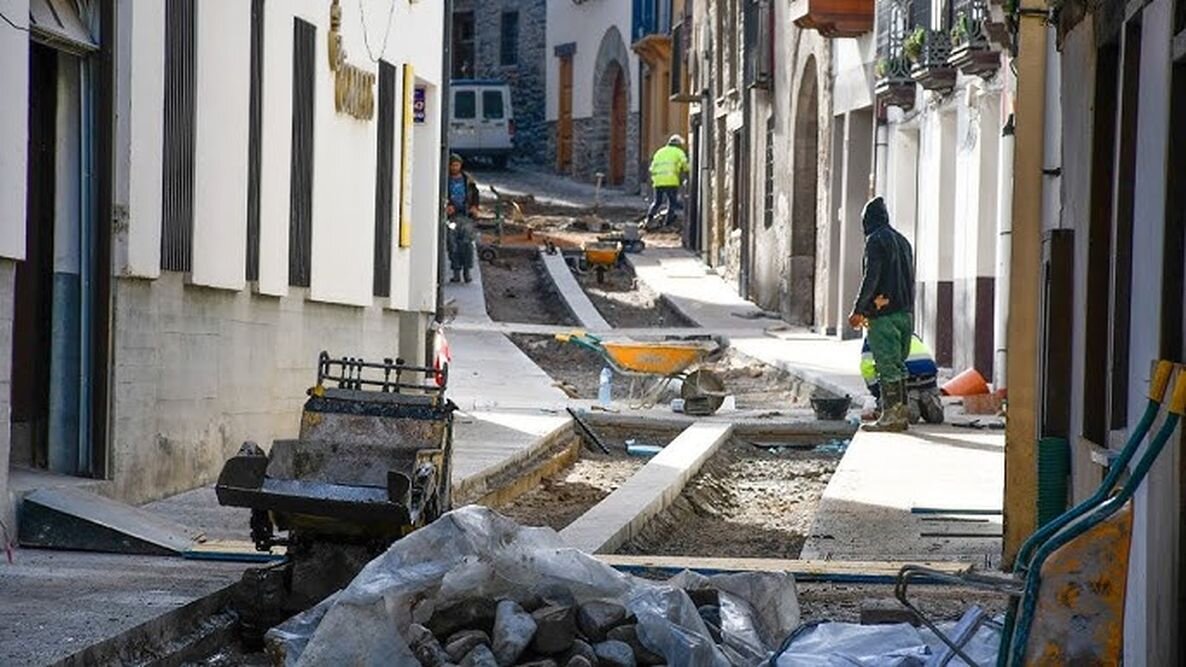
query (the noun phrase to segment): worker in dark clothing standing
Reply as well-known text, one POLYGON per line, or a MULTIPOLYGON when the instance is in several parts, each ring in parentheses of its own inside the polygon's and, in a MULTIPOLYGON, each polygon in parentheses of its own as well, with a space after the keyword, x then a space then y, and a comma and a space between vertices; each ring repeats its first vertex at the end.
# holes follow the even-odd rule
POLYGON ((454 154, 450 157, 449 168, 448 191, 446 206, 447 221, 446 244, 450 266, 452 271, 451 283, 461 282, 463 275, 465 283, 471 283, 474 257, 473 243, 474 239, 473 218, 477 215, 479 203, 479 195, 476 183, 463 169, 463 160, 461 156, 454 154))
POLYGON ((888 212, 883 198, 877 197, 867 203, 862 213, 865 242, 863 279, 849 321, 854 328, 868 327, 868 341, 874 357, 878 379, 882 390, 883 408, 878 422, 863 426, 863 430, 898 432, 907 431, 909 420, 906 398, 907 358, 909 354, 913 333, 913 313, 915 293, 915 278, 912 248, 906 238, 891 227, 888 212))

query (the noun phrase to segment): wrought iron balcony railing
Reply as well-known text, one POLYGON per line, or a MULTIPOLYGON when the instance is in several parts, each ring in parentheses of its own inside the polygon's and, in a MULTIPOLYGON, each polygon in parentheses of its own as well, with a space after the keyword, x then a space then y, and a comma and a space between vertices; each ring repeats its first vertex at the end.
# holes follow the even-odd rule
POLYGON ((956 80, 956 69, 948 61, 951 51, 951 41, 946 31, 921 28, 916 28, 904 45, 904 49, 912 62, 911 76, 925 89, 941 92, 948 92, 953 88, 956 80))
POLYGON ((986 0, 966 0, 956 5, 956 13, 950 33, 952 46, 949 62, 967 75, 977 75, 987 78, 992 76, 1001 65, 1001 50, 998 45, 1007 42, 1008 37, 1007 30, 1003 22, 994 20, 991 9, 986 0))
POLYGON ((917 85, 911 74, 911 63, 905 52, 905 42, 909 34, 908 30, 911 23, 909 0, 880 0, 878 8, 878 58, 875 65, 875 91, 880 106, 896 106, 905 110, 913 109, 917 85))

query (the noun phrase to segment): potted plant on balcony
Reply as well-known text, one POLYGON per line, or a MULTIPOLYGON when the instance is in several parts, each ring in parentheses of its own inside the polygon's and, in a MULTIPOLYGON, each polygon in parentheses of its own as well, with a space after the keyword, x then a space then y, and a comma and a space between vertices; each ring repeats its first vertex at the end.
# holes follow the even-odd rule
POLYGON ((910 62, 905 55, 895 56, 891 55, 879 59, 875 64, 874 71, 876 78, 875 91, 880 102, 886 106, 898 106, 906 112, 913 108, 915 99, 915 83, 910 74, 910 62))
POLYGON ((954 87, 957 71, 947 62, 950 51, 950 42, 947 34, 942 31, 929 30, 919 27, 903 42, 903 49, 908 55, 913 54, 911 58, 914 64, 911 71, 912 77, 925 89, 946 93, 954 87))
POLYGON ((948 62, 965 74, 971 76, 976 75, 989 79, 1000 67, 1000 52, 992 45, 986 25, 987 9, 980 3, 974 2, 970 11, 961 11, 957 15, 950 33, 952 49, 948 62))

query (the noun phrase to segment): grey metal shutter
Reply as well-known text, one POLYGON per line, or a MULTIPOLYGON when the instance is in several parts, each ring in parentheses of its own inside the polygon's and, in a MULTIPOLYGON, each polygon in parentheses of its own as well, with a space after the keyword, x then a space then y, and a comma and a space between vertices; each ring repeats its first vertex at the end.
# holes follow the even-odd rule
POLYGON ((374 270, 373 295, 381 297, 390 297, 391 271, 394 216, 393 197, 394 178, 393 173, 394 162, 396 67, 384 61, 379 62, 378 100, 377 157, 375 203, 374 270))
POLYGON ((264 0, 252 0, 251 19, 250 64, 249 140, 247 219, 246 280, 251 281, 259 280, 260 228, 261 143, 263 109, 262 104, 264 27, 264 0))
POLYGON ((294 19, 293 87, 292 98, 292 132, 289 248, 289 285, 309 288, 311 279, 312 207, 313 187, 315 66, 316 60, 316 27, 299 19, 294 19))
POLYGON ((167 0, 165 34, 165 77, 162 209, 161 269, 171 271, 192 271, 192 255, 194 180, 196 32, 195 27, 195 0, 167 0))

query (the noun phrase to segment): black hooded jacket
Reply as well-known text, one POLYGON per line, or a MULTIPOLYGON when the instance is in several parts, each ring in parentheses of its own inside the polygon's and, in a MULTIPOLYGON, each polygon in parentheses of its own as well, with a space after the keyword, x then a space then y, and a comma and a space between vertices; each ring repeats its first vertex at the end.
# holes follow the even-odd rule
POLYGON ((913 312, 915 295, 915 278, 912 248, 906 238, 890 226, 889 215, 883 198, 877 197, 867 203, 862 214, 862 220, 865 236, 864 264, 862 284, 853 309, 855 313, 871 318, 888 315, 902 311, 913 312), (878 310, 874 300, 880 294, 888 299, 888 303, 878 310))

